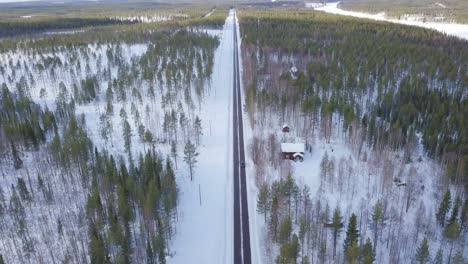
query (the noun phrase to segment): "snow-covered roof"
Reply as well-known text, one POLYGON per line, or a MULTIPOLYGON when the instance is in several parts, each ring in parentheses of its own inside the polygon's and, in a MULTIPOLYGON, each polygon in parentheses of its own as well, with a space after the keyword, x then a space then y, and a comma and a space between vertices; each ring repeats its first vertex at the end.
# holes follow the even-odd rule
POLYGON ((281 151, 283 152, 292 153, 290 152, 297 153, 303 153, 305 149, 305 147, 304 143, 281 143, 281 151))
POLYGON ((285 128, 290 127, 286 124, 284 124, 282 128, 284 129, 285 128))
POLYGON ((297 153, 293 154, 293 156, 294 158, 300 156, 300 157, 304 157, 304 155, 300 153, 297 153))

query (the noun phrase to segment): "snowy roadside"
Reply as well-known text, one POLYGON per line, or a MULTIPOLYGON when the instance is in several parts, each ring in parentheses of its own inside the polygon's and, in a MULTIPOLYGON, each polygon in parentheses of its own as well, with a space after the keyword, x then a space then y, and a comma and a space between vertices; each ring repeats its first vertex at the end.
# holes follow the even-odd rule
POLYGON ((233 63, 232 59, 233 47, 232 33, 234 13, 231 11, 227 19, 220 36, 220 45, 215 53, 214 71, 212 77, 211 87, 206 95, 200 115, 202 117, 204 130, 199 151, 200 154, 193 182, 188 178, 182 179, 178 182, 180 189, 180 207, 184 211, 178 223, 176 235, 171 249, 174 253, 173 257, 168 259, 168 263, 231 263, 233 250, 232 207, 232 163, 231 104, 233 63))
MULTIPOLYGON (((247 112, 243 111, 244 129, 245 145, 245 152, 247 185, 247 189, 249 217, 250 243, 251 243, 251 255, 252 263, 256 263, 260 264, 265 262, 266 259, 264 255, 265 251, 262 245, 263 238, 266 233, 265 224, 262 216, 257 213, 257 195, 258 189, 255 180, 255 170, 254 165, 252 162, 251 151, 249 151, 249 145, 252 141, 253 130, 250 124, 250 118, 247 112)), ((246 99, 243 80, 240 82, 241 90, 241 97, 243 109, 245 109, 246 99)), ((239 58, 240 76, 243 76, 243 68, 241 52, 239 52, 239 58)), ((237 31, 239 41, 237 49, 241 50, 242 39, 240 34, 240 30, 237 31)), ((238 29, 239 27, 238 18, 236 20, 238 29)))
POLYGON ((344 10, 338 7, 339 1, 334 3, 328 3, 324 5, 314 6, 314 10, 321 11, 328 13, 369 19, 381 21, 385 21, 393 23, 415 26, 431 29, 453 36, 463 39, 468 39, 468 25, 464 24, 446 23, 427 22, 407 20, 390 19, 386 17, 384 13, 374 14, 370 14, 361 12, 349 11, 344 10))

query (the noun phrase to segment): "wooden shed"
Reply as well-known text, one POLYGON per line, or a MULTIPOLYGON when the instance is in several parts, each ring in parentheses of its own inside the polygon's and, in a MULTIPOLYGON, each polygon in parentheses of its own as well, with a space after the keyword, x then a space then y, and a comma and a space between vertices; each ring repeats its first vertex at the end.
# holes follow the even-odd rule
POLYGON ((282 128, 282 132, 285 133, 289 133, 290 131, 290 129, 288 125, 286 124, 284 124, 282 128))

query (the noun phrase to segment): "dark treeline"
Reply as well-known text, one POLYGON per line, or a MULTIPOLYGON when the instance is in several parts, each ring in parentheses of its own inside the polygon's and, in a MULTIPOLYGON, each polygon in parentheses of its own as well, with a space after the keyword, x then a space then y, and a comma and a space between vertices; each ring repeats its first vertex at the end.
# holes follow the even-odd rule
POLYGON ((267 108, 284 116, 292 111, 302 111, 306 120, 313 124, 320 123, 326 134, 331 128, 332 114, 337 113, 341 116, 343 128, 351 134, 351 123, 357 125, 364 130, 367 143, 375 149, 387 146, 397 150, 415 142, 417 133, 421 133, 423 145, 430 156, 439 158, 448 164, 450 179, 459 182, 463 181, 468 189, 468 171, 464 165, 468 159, 467 135, 468 131, 465 117, 468 113, 468 103, 466 99, 468 87, 468 42, 430 30, 389 23, 339 17, 315 12, 293 11, 276 12, 243 10, 240 21, 243 43, 244 61, 252 73, 244 76, 248 83, 247 100, 249 109, 254 109, 254 103, 261 111, 267 108), (272 58, 281 62, 291 58, 289 67, 297 66, 299 72, 292 74, 273 62, 272 58), (271 73, 280 75, 267 87, 260 86, 271 73))
POLYGON ((24 35, 41 33, 49 31, 68 30, 80 28, 85 27, 102 26, 118 24, 127 24, 136 23, 136 21, 122 21, 117 19, 107 18, 53 18, 34 21, 36 20, 12 21, 4 21, 0 22, 0 38, 11 37, 19 35, 24 35))
POLYGON ((45 18, 34 24, 28 20, 22 21, 15 20, 0 22, 0 38, 5 38, 0 41, 0 51, 5 51, 19 48, 24 49, 33 48, 50 49, 57 46, 85 46, 92 43, 99 43, 103 44, 108 42, 123 41, 127 43, 139 43, 148 39, 156 32, 178 30, 184 27, 189 28, 220 28, 224 23, 227 11, 227 9, 220 7, 215 10, 209 17, 202 17, 198 16, 185 18, 183 17, 171 20, 151 23, 141 23, 135 20, 123 20, 107 17, 85 18, 45 18), (45 35, 38 34, 49 31, 79 30, 86 27, 85 32, 73 32, 73 34, 57 34, 45 35), (37 34, 34 38, 22 36, 28 34, 37 34))

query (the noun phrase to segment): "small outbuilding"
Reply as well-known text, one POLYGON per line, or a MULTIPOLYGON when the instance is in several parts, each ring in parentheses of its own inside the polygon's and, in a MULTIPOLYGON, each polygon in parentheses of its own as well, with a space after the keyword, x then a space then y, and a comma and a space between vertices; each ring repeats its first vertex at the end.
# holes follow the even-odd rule
POLYGON ((282 159, 287 160, 299 161, 303 161, 304 157, 305 146, 304 143, 281 143, 281 149, 282 159))
POLYGON ((286 124, 284 124, 282 128, 282 132, 285 133, 289 133, 290 131, 290 129, 288 125, 286 124))

